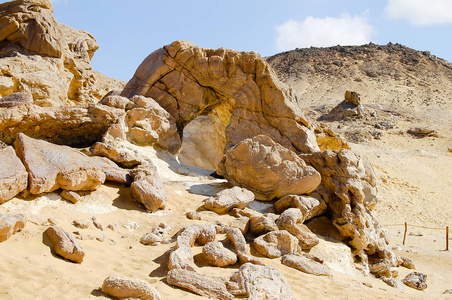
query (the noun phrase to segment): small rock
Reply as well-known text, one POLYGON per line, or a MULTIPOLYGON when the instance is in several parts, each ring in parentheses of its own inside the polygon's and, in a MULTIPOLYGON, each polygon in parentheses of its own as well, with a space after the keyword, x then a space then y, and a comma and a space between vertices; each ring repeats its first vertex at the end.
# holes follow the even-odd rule
POLYGON ((144 300, 162 300, 161 296, 157 290, 147 282, 143 280, 134 278, 128 278, 116 276, 108 276, 104 281, 102 287, 102 291, 106 294, 120 299, 131 298, 136 298, 144 300))
POLYGON ((404 257, 401 257, 401 262, 400 266, 410 269, 415 269, 415 265, 412 259, 404 257))
POLYGON ((165 209, 169 196, 168 192, 166 188, 158 175, 157 171, 155 167, 151 165, 143 165, 145 164, 139 166, 131 171, 131 175, 134 181, 131 185, 131 193, 133 198, 138 202, 144 205, 144 206, 148 211, 153 212, 157 211, 159 209, 165 209))
POLYGON ((20 215, 0 214, 0 242, 6 241, 8 239, 14 234, 20 231, 25 227, 26 221, 24 215, 18 214, 20 215))
POLYGON ((112 231, 116 231, 116 225, 110 224, 106 226, 108 227, 107 228, 111 230, 112 231))
POLYGON ((193 211, 189 212, 187 212, 186 215, 187 218, 193 220, 202 220, 202 219, 201 215, 197 212, 193 211))
POLYGON ((87 220, 74 220, 72 223, 72 225, 78 228, 83 229, 87 229, 89 226, 89 221, 87 220))
POLYGON ((232 188, 223 190, 219 192, 213 197, 208 198, 203 201, 203 206, 207 209, 215 212, 219 214, 223 214, 229 211, 230 209, 235 208, 243 209, 249 204, 254 201, 254 194, 250 191, 246 189, 242 188, 236 186, 232 188))
POLYGON ((275 222, 277 216, 273 214, 266 214, 268 215, 256 216, 251 216, 250 219, 249 230, 253 235, 258 236, 266 233, 271 231, 278 230, 278 228, 275 222))
POLYGON ((405 289, 403 283, 398 279, 390 277, 381 277, 382 281, 384 282, 390 286, 398 289, 402 291, 406 290, 405 289))
POLYGON ((276 230, 268 233, 255 239, 253 245, 256 251, 262 255, 267 257, 272 258, 280 257, 284 255, 292 252, 299 253, 301 250, 298 244, 298 239, 285 230, 276 230))
POLYGON ((242 234, 246 234, 248 232, 249 226, 249 220, 251 220, 247 217, 243 216, 244 217, 240 217, 233 220, 230 226, 230 227, 239 229, 240 230, 242 234))
POLYGON ((282 264, 289 266, 305 273, 314 275, 319 276, 332 276, 332 274, 328 267, 324 266, 322 260, 311 255, 305 253, 301 254, 295 253, 290 253, 285 255, 282 259, 282 264))
POLYGON ((427 127, 415 127, 411 128, 406 132, 418 138, 421 138, 433 135, 435 132, 436 131, 432 129, 427 127))
POLYGON ((140 239, 140 243, 141 243, 145 245, 152 245, 154 246, 160 243, 164 240, 168 233, 171 227, 165 223, 161 223, 158 227, 154 228, 153 232, 148 233, 140 239))
POLYGON ((415 232, 417 233, 413 232, 410 232, 409 235, 412 236, 420 236, 418 237, 423 236, 424 236, 424 233, 422 232, 415 232))
POLYGON ((404 284, 412 288, 419 290, 423 290, 427 288, 426 279, 427 279, 427 275, 419 272, 413 272, 409 274, 402 280, 404 284))
POLYGON ((207 263, 212 266, 223 267, 235 264, 237 261, 237 255, 233 252, 223 246, 223 244, 217 241, 213 241, 206 244, 203 248, 202 252, 207 263))
POLYGON ((299 208, 289 208, 282 213, 280 217, 276 222, 277 225, 280 230, 286 230, 295 237, 299 240, 299 244, 302 249, 310 249, 315 246, 319 244, 319 240, 317 237, 306 225, 302 224, 304 218, 299 208))
POLYGON ((80 202, 82 199, 81 195, 78 193, 74 191, 62 190, 60 194, 63 198, 75 204, 76 203, 80 202))
POLYGON ((103 231, 103 225, 102 227, 101 223, 98 222, 95 216, 92 217, 93 224, 96 228, 102 231, 103 231))
POLYGON ((130 221, 126 223, 122 226, 125 228, 130 231, 132 231, 140 228, 139 224, 133 221, 130 221))
POLYGON ((443 294, 452 294, 452 289, 448 289, 444 291, 443 294))
POLYGON ((96 240, 100 242, 104 242, 105 238, 105 235, 103 234, 100 236, 96 237, 96 240))
POLYGON ((54 226, 50 226, 44 233, 50 240, 54 244, 52 245, 54 252, 66 259, 70 260, 77 263, 82 263, 85 253, 82 247, 77 242, 72 234, 66 232, 60 227, 54 226))

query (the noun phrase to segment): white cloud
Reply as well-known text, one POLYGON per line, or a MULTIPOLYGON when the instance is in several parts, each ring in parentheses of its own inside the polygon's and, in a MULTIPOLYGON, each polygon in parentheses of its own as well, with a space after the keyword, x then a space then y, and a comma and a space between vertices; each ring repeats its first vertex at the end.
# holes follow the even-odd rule
POLYGON ((389 0, 385 10, 386 14, 391 18, 405 20, 414 25, 423 26, 427 26, 441 24, 452 23, 452 0, 389 0))
POLYGON ((310 16, 302 21, 290 20, 281 25, 277 26, 277 36, 276 41, 278 50, 281 51, 313 46, 320 47, 325 47, 339 45, 361 45, 370 42, 372 36, 375 32, 373 28, 368 22, 367 18, 363 15, 350 16, 346 13, 337 18, 330 17, 322 18, 317 18, 310 16))

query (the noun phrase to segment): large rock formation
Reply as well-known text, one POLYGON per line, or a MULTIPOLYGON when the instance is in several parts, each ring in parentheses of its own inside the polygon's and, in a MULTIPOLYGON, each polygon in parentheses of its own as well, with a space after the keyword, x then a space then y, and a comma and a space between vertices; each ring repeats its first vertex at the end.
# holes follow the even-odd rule
POLYGON ((13 148, 9 146, 0 150, 0 204, 5 202, 9 200, 27 188, 28 182, 28 175, 27 171, 24 166, 20 160, 17 156, 13 148))
POLYGON ((244 140, 227 151, 223 159, 218 166, 218 173, 226 178, 230 182, 254 192, 256 200, 270 201, 275 198, 280 198, 292 194, 299 195, 312 192, 320 184, 320 174, 313 168, 309 166, 293 152, 274 142, 270 137, 264 135, 260 135, 255 137, 244 140))
POLYGON ((98 47, 95 38, 85 31, 75 29, 57 22, 53 15, 53 7, 50 0, 17 0, 0 4, 0 96, 6 96, 14 92, 28 92, 32 94, 36 104, 45 106, 66 105, 97 102, 110 88, 120 88, 122 83, 111 79, 106 88, 104 76, 98 73, 94 73, 90 65, 90 61, 98 47), (100 78, 100 83, 96 84, 97 78, 100 78))
POLYGON ((150 54, 143 62, 122 92, 122 96, 142 95, 153 98, 174 117, 180 134, 188 123, 200 115, 210 115, 214 109, 225 113, 232 111, 231 117, 223 116, 229 125, 226 129, 227 149, 247 138, 262 134, 266 134, 287 148, 298 151, 310 152, 319 150, 310 124, 299 107, 299 100, 291 90, 279 81, 270 66, 256 52, 239 52, 222 48, 216 50, 200 48, 186 41, 177 41, 150 54))
POLYGON ((29 189, 32 194, 37 194, 54 191, 60 188, 67 190, 95 190, 105 181, 106 177, 104 171, 100 168, 88 157, 82 153, 68 147, 51 144, 45 141, 32 139, 23 134, 19 134, 15 144, 16 152, 21 159, 29 173, 29 189))

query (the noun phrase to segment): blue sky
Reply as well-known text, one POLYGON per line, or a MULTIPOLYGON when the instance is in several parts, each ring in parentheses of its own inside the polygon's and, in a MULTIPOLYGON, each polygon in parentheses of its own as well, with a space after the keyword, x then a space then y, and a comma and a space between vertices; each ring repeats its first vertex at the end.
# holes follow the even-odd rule
POLYGON ((421 51, 429 51, 434 55, 452 62, 452 0, 286 0, 194 0, 190 1, 174 0, 170 1, 138 0, 53 0, 55 15, 58 21, 75 28, 88 31, 96 38, 100 48, 96 53, 92 61, 92 68, 109 76, 128 81, 142 61, 153 51, 178 39, 185 39, 199 46, 211 48, 225 47, 238 50, 255 51, 267 56, 288 50, 313 46, 358 45, 372 42, 378 44, 399 43, 421 51))

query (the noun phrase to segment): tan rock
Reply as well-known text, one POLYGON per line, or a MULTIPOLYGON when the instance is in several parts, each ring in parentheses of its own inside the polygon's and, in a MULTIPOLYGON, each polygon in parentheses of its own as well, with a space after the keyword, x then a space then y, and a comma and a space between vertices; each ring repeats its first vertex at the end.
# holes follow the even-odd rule
POLYGON ((119 165, 128 168, 135 167, 141 164, 144 159, 134 151, 129 148, 117 143, 113 140, 107 139, 102 142, 98 142, 93 145, 89 150, 89 155, 96 156, 102 156, 107 158, 113 161, 119 165))
POLYGON ((402 280, 404 284, 412 288, 419 290, 423 290, 427 288, 426 279, 427 279, 427 275, 419 272, 413 272, 409 274, 402 280))
POLYGON ((202 217, 198 212, 194 211, 189 211, 191 212, 187 212, 186 215, 187 218, 193 220, 202 220, 202 217))
POLYGON ((261 266, 248 263, 242 265, 239 270, 232 275, 228 285, 229 292, 235 296, 242 297, 247 297, 247 299, 260 300, 268 300, 272 299, 279 300, 294 300, 296 299, 287 281, 281 273, 274 268, 269 266, 261 266))
POLYGON ((7 108, 16 106, 24 104, 33 103, 33 99, 31 94, 27 93, 20 93, 16 92, 4 97, 0 99, 0 107, 5 107, 7 108))
POLYGON ((45 108, 32 104, 25 104, 9 108, 0 108, 0 139, 7 144, 13 144, 16 138, 19 133, 24 133, 28 136, 61 145, 67 145, 77 147, 87 147, 100 140, 111 124, 116 122, 123 111, 102 105, 79 106, 73 107, 59 107, 45 108))
POLYGON ((218 108, 224 111, 232 111, 232 115, 227 119, 228 129, 226 130, 227 148, 238 143, 242 140, 261 134, 269 134, 273 139, 289 149, 310 152, 319 150, 314 135, 310 128, 310 124, 297 104, 299 100, 295 94, 278 80, 274 72, 259 54, 252 52, 239 52, 222 48, 216 50, 200 48, 186 41, 177 41, 173 43, 155 51, 146 58, 137 70, 132 80, 130 80, 123 91, 122 96, 130 97, 134 95, 142 95, 153 98, 166 110, 173 116, 180 132, 191 121, 200 115, 211 115, 213 109, 218 108))
POLYGON ((104 171, 106 176, 106 180, 109 181, 124 184, 131 184, 133 179, 132 178, 129 170, 120 167, 112 161, 106 157, 92 156, 91 158, 98 167, 104 171))
POLYGON ((155 167, 150 165, 140 165, 140 166, 132 170, 131 174, 133 178, 133 182, 131 185, 131 192, 134 199, 138 202, 143 204, 148 211, 153 212, 160 208, 164 209, 166 207, 169 196, 168 192, 162 182, 159 176, 155 167))
POLYGON ((234 296, 228 292, 226 288, 226 284, 221 279, 217 278, 196 273, 196 272, 180 269, 173 269, 168 272, 167 281, 169 284, 177 286, 191 291, 196 294, 209 298, 225 300, 234 299, 234 296))
POLYGON ((217 241, 213 241, 206 244, 203 248, 202 252, 204 258, 209 265, 220 267, 223 267, 235 264, 237 261, 237 256, 235 253, 223 246, 223 244, 217 241))
POLYGON ((102 287, 102 292, 108 295, 116 298, 123 299, 136 298, 144 300, 161 300, 162 298, 159 292, 152 286, 147 282, 143 280, 135 278, 129 278, 117 276, 108 276, 104 281, 102 287))
POLYGON ((243 188, 237 187, 232 188, 223 190, 217 193, 214 197, 210 197, 204 200, 203 203, 204 208, 215 212, 219 214, 222 214, 227 212, 231 209, 236 207, 242 209, 246 207, 250 202, 254 201, 254 194, 250 191, 243 188))
POLYGON ((108 106, 121 109, 131 109, 136 104, 128 99, 128 98, 117 95, 107 95, 98 103, 108 106))
POLYGON ((45 141, 32 139, 23 134, 19 134, 15 144, 16 152, 23 162, 29 173, 29 189, 32 194, 39 194, 45 192, 50 192, 60 188, 67 190, 96 190, 105 180, 105 173, 99 168, 93 164, 89 157, 69 147, 56 145, 51 144, 45 141))
POLYGON ((324 266, 322 261, 315 257, 311 255, 305 253, 301 254, 295 253, 291 253, 284 255, 281 261, 283 264, 296 269, 302 272, 318 276, 332 276, 332 274, 328 267, 324 266))
POLYGON ((303 249, 310 249, 318 244, 319 244, 319 240, 315 234, 311 232, 311 231, 306 225, 302 224, 304 222, 304 218, 302 212, 297 208, 289 208, 283 212, 279 218, 276 222, 277 225, 280 230, 287 230, 291 234, 296 237, 299 241, 299 246, 303 249))
POLYGON ((275 222, 277 218, 277 216, 273 214, 266 214, 268 215, 254 216, 250 216, 250 221, 249 230, 253 235, 258 236, 266 233, 272 231, 278 230, 278 228, 275 222))
POLYGON ((53 251, 57 254, 66 259, 81 264, 83 260, 85 253, 82 247, 78 243, 75 239, 73 235, 64 231, 61 227, 55 226, 51 226, 44 231, 44 235, 50 240, 52 244, 51 246, 53 251))
POLYGON ((277 231, 273 231, 259 237, 254 240, 253 245, 256 251, 262 255, 267 257, 272 258, 280 257, 284 255, 292 252, 299 253, 301 250, 298 244, 298 239, 285 230, 279 230, 277 231))
POLYGON ((60 194, 63 198, 75 204, 76 203, 80 202, 82 199, 81 195, 78 193, 74 191, 72 191, 62 190, 60 194))
POLYGON ((140 239, 140 243, 146 245, 156 245, 163 241, 167 236, 170 229, 170 226, 162 222, 159 226, 155 227, 153 231, 149 233, 148 233, 140 239))
POLYGON ((216 229, 213 225, 209 224, 192 224, 194 225, 187 226, 180 234, 177 238, 176 246, 175 250, 171 252, 168 265, 168 270, 179 269, 183 269, 193 271, 197 270, 197 266, 195 265, 191 248, 196 242, 203 245, 215 240, 216 233, 216 229))
POLYGON ((369 256, 379 256, 378 261, 386 260, 387 273, 390 273, 389 268, 396 266, 395 256, 385 249, 387 244, 384 231, 372 213, 373 209, 378 201, 378 196, 376 184, 376 176, 369 162, 365 158, 358 155, 349 150, 329 150, 312 154, 306 154, 300 155, 304 160, 312 165, 321 172, 322 180, 320 192, 332 213, 331 220, 333 224, 339 231, 342 237, 354 250, 354 254, 360 256, 366 268, 369 256))
POLYGON ((313 218, 321 215, 325 213, 327 208, 327 204, 321 197, 315 198, 310 196, 296 195, 288 195, 278 200, 275 204, 275 208, 279 214, 290 208, 295 208, 299 209, 303 217, 301 222, 303 223, 305 220, 309 220, 313 218))
POLYGON ((5 202, 9 200, 27 188, 28 182, 28 173, 24 166, 20 160, 17 156, 13 148, 9 146, 0 150, 0 204, 5 202))
POLYGON ((181 164, 193 166, 209 170, 216 170, 218 164, 223 157, 224 149, 226 145, 226 138, 225 133, 227 125, 211 116, 199 116, 184 127, 183 134, 183 144, 178 157, 181 164))
POLYGON ((319 173, 313 168, 309 166, 293 152, 275 142, 268 136, 261 135, 248 139, 244 140, 227 151, 223 159, 218 168, 217 172, 223 176, 231 183, 242 187, 252 191, 255 195, 256 200, 270 201, 275 198, 281 198, 287 195, 299 195, 312 192, 320 183, 321 178, 319 173))
POLYGON ((0 214, 0 242, 6 241, 8 239, 14 234, 20 231, 25 227, 26 221, 24 215, 16 215, 4 214, 0 214))
POLYGON ((260 259, 252 257, 249 255, 247 253, 246 241, 243 235, 239 229, 231 227, 225 227, 223 234, 224 232, 233 245, 237 254, 240 264, 251 263, 261 265, 263 265, 263 263, 260 259))
POLYGON ((249 218, 245 216, 234 219, 233 222, 232 220, 230 227, 239 229, 242 234, 246 234, 248 232, 249 226, 249 218))

